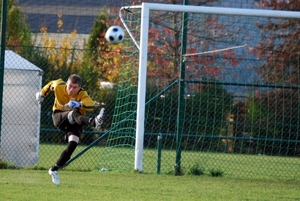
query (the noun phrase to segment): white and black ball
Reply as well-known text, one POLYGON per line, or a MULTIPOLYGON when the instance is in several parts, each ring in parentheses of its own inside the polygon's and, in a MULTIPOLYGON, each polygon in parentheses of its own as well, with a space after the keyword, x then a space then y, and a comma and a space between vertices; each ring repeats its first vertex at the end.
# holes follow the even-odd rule
POLYGON ((106 31, 105 38, 107 41, 108 42, 114 44, 120 43, 124 40, 125 34, 123 29, 119 26, 112 26, 106 31))

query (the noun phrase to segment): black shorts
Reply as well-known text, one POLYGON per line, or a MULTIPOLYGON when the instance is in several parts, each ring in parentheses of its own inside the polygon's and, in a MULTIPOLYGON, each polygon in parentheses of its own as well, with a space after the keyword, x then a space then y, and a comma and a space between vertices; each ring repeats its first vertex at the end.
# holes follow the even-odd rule
POLYGON ((61 130, 62 131, 66 132, 67 136, 71 135, 75 135, 80 138, 83 130, 83 126, 76 123, 72 124, 69 123, 67 116, 70 111, 54 111, 52 114, 52 118, 54 126, 61 130))

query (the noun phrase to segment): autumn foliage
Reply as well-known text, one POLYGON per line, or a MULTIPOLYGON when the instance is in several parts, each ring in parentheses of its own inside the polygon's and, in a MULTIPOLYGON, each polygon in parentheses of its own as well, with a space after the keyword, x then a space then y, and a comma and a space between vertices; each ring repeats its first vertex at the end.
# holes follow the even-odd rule
MULTIPOLYGON (((300 35, 300 19, 288 19, 281 22, 282 23, 270 22, 267 24, 259 24, 258 27, 263 31, 271 33, 270 36, 260 43, 257 52, 258 57, 262 57, 266 58, 267 62, 261 66, 259 73, 267 83, 272 83, 274 84, 279 83, 289 85, 300 85, 299 73, 300 47, 299 41, 300 35)), ((300 3, 298 0, 280 1, 273 0, 271 1, 263 1, 262 7, 268 7, 275 10, 279 10, 300 11, 300 3)))
MULTIPOLYGON (((236 116, 240 118, 239 121, 249 122, 254 122, 253 132, 255 137, 262 137, 267 139, 266 141, 258 142, 252 145, 258 150, 267 154, 278 155, 282 155, 299 156, 300 152, 300 148, 296 142, 300 140, 299 131, 300 117, 299 92, 298 87, 300 83, 299 75, 300 65, 300 46, 299 42, 300 34, 300 19, 286 19, 278 21, 270 21, 265 24, 258 24, 259 29, 270 34, 260 42, 257 49, 253 50, 259 58, 265 59, 266 62, 257 69, 258 75, 260 75, 266 85, 270 84, 278 87, 269 89, 269 91, 256 93, 253 98, 253 102, 249 99, 246 103, 241 103, 243 106, 236 110, 236 116), (269 139, 281 139, 281 141, 274 142, 269 139), (245 113, 240 109, 244 107, 245 113), (249 113, 250 110, 254 113, 249 113)), ((263 1, 261 6, 265 8, 267 7, 274 10, 300 11, 300 2, 297 0, 282 1, 273 0, 269 1, 263 1)), ((244 128, 237 129, 236 134, 240 133, 244 128)))

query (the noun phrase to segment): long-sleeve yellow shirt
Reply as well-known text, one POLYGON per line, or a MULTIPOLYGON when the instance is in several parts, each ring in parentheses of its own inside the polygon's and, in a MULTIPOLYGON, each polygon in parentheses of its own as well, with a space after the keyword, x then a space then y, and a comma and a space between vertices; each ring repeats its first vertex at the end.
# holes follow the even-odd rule
POLYGON ((72 99, 82 104, 82 107, 79 108, 80 113, 84 115, 88 111, 92 111, 94 108, 95 104, 93 100, 90 97, 85 90, 81 88, 78 93, 74 96, 69 96, 66 90, 66 82, 61 79, 57 79, 59 80, 52 80, 41 89, 41 93, 43 96, 47 96, 50 92, 54 92, 55 98, 52 110, 66 111, 65 107, 63 106, 66 104, 72 99))

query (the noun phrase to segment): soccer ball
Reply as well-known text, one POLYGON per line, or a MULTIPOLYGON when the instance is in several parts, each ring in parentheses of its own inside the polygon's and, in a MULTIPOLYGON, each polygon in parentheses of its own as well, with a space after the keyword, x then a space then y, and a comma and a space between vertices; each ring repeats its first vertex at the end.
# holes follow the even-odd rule
POLYGON ((105 35, 105 39, 110 43, 115 44, 122 42, 124 39, 124 34, 125 36, 123 29, 119 26, 111 26, 107 31, 105 35))

